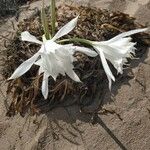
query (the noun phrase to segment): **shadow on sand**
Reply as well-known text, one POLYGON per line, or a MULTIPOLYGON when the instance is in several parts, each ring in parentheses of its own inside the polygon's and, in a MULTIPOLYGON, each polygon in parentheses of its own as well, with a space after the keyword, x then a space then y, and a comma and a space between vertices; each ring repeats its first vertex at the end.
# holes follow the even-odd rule
MULTIPOLYGON (((45 106, 48 108, 43 107, 44 110, 49 110, 50 106, 52 110, 45 113, 44 113, 49 121, 48 125, 50 129, 52 132, 51 133, 54 139, 58 140, 60 135, 66 140, 76 145, 80 145, 80 142, 76 142, 74 139, 75 137, 79 137, 82 141, 82 143, 86 143, 84 141, 84 137, 81 135, 85 132, 84 131, 80 129, 80 123, 77 122, 87 123, 90 125, 92 124, 95 125, 95 124, 100 126, 114 141, 122 150, 126 150, 127 148, 125 145, 124 141, 121 141, 111 130, 108 125, 106 125, 104 121, 101 119, 101 115, 105 115, 99 111, 103 110, 103 105, 110 103, 114 101, 113 97, 115 97, 118 93, 118 91, 122 85, 126 85, 125 84, 130 86, 129 81, 134 78, 132 71, 132 67, 133 68, 137 67, 140 63, 146 63, 143 61, 147 58, 147 54, 148 50, 147 47, 141 46, 138 50, 137 56, 141 58, 139 59, 133 60, 131 63, 130 68, 125 70, 123 75, 119 75, 116 77, 116 81, 112 87, 112 91, 110 92, 108 88, 108 83, 103 84, 103 90, 102 94, 97 96, 93 101, 93 102, 88 105, 84 107, 81 107, 76 104, 70 105, 72 106, 67 106, 64 104, 57 105, 56 109, 55 107, 54 109, 51 105, 47 106, 49 105, 45 106), (55 132, 57 127, 58 130, 59 128, 59 135, 55 132), (68 125, 66 126, 68 127, 62 125, 62 122, 68 125), (72 138, 67 138, 69 137, 64 135, 66 135, 67 132, 67 135, 71 136, 72 138)), ((105 113, 105 114, 109 113, 109 111, 105 113)), ((69 101, 71 102, 70 98, 69 101)), ((68 101, 65 102, 68 103, 68 101)), ((120 119, 122 122, 121 118, 120 119)))

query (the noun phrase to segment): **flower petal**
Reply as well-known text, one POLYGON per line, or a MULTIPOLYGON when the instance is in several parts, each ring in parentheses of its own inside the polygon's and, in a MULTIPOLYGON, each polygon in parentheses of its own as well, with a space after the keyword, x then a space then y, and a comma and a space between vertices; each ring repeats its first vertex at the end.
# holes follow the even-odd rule
POLYGON ((51 53, 55 53, 56 48, 57 49, 59 49, 63 46, 59 44, 58 44, 55 42, 51 40, 48 40, 43 44, 44 46, 43 50, 44 48, 43 52, 48 53, 53 52, 51 53))
POLYGON ((115 81, 115 78, 112 73, 109 67, 103 52, 101 48, 101 50, 97 49, 97 50, 100 55, 100 56, 104 70, 106 74, 109 81, 109 89, 111 89, 111 80, 115 81))
POLYGON ((144 32, 144 31, 148 30, 148 28, 144 28, 142 29, 138 29, 132 30, 125 32, 122 33, 107 41, 112 42, 121 38, 135 34, 140 32, 144 32))
POLYGON ((41 58, 37 60, 34 64, 40 66, 42 65, 42 59, 41 58))
POLYGON ((48 97, 48 76, 45 72, 43 76, 42 87, 42 93, 45 99, 49 98, 48 97))
POLYGON ((127 61, 126 57, 127 58, 132 57, 130 56, 134 55, 136 47, 135 49, 134 45, 137 43, 130 42, 131 40, 131 38, 129 37, 123 37, 125 38, 121 38, 110 42, 111 41, 98 42, 94 42, 93 45, 93 47, 95 43, 95 47, 99 47, 99 49, 102 49, 105 57, 108 61, 109 60, 116 69, 118 73, 122 73, 123 71, 123 66, 127 61))
POLYGON ((52 39, 54 41, 63 36, 67 34, 74 29, 77 23, 78 17, 77 15, 77 17, 73 19, 61 28, 52 39))
POLYGON ((14 79, 19 77, 28 71, 37 59, 39 57, 39 53, 34 54, 31 58, 30 58, 22 63, 14 72, 8 80, 14 79))
POLYGON ((73 69, 68 69, 67 71, 66 69, 66 74, 73 80, 77 82, 81 82, 79 78, 76 73, 75 73, 73 69))
POLYGON ((55 81, 56 79, 59 74, 59 73, 63 72, 63 68, 58 64, 58 59, 57 61, 56 55, 55 55, 52 53, 51 53, 46 57, 47 65, 48 67, 49 65, 48 71, 49 75, 51 75, 55 81))
POLYGON ((49 54, 41 53, 41 59, 42 61, 40 66, 43 68, 41 68, 44 73, 45 73, 46 71, 47 75, 52 76, 55 81, 59 73, 61 73, 63 68, 61 68, 60 64, 59 66, 56 58, 56 56, 52 53, 49 54))
POLYGON ((81 52, 91 57, 96 57, 98 54, 94 51, 89 48, 77 46, 72 46, 73 49, 72 49, 74 52, 77 51, 81 52))
POLYGON ((32 43, 42 44, 42 42, 38 40, 35 36, 31 35, 28 31, 25 31, 21 33, 21 40, 23 41, 34 42, 32 43))
POLYGON ((39 69, 38 75, 39 73, 39 75, 44 72, 44 70, 42 64, 42 59, 41 58, 33 64, 40 66, 39 69))
POLYGON ((42 66, 39 67, 39 72, 38 73, 39 75, 44 72, 44 70, 42 66))

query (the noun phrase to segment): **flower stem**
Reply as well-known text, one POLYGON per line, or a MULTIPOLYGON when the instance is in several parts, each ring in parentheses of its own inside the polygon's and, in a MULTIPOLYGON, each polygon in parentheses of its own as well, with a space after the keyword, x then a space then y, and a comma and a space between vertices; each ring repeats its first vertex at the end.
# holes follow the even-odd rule
POLYGON ((50 6, 51 10, 51 20, 52 34, 52 38, 55 34, 55 30, 56 16, 56 12, 55 7, 56 9, 56 4, 55 0, 51 0, 51 8, 50 6))
POLYGON ((77 42, 88 45, 92 46, 92 41, 84 39, 78 38, 71 38, 69 39, 65 39, 58 41, 58 43, 71 42, 77 42))
POLYGON ((49 31, 48 22, 45 11, 44 6, 44 0, 43 1, 43 5, 41 11, 41 18, 44 31, 45 36, 47 40, 50 39, 49 31))

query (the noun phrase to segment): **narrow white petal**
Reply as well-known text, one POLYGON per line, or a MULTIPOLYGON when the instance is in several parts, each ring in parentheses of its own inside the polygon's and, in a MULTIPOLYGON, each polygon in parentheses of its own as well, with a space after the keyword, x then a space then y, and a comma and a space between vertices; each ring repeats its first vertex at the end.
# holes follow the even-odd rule
POLYGON ((49 98, 48 97, 48 77, 45 72, 43 76, 42 87, 42 93, 45 99, 49 98))
POLYGON ((40 66, 42 65, 42 59, 41 58, 34 63, 34 64, 40 66))
POLYGON ((74 29, 77 23, 78 17, 77 15, 77 17, 73 19, 61 28, 52 39, 54 41, 63 36, 67 34, 74 29))
POLYGON ((81 82, 79 78, 76 73, 75 73, 73 69, 68 70, 70 69, 66 70, 66 74, 73 80, 77 82, 81 82))
POLYGON ((89 48, 77 46, 72 46, 73 49, 72 49, 74 52, 77 51, 81 52, 91 57, 96 57, 98 54, 94 51, 89 48))
MULTIPOLYGON (((48 70, 44 70, 44 68, 43 64, 44 66, 43 61, 43 57, 41 55, 41 58, 33 64, 40 66, 39 69, 38 75, 39 73, 39 75, 45 71, 46 71, 48 70)), ((41 54, 42 54, 42 53, 41 52, 41 54)))
POLYGON ((109 40, 110 41, 112 42, 113 41, 117 40, 121 38, 135 34, 140 32, 144 32, 148 30, 148 28, 144 28, 142 29, 138 29, 132 30, 125 32, 122 33, 109 40))
POLYGON ((10 78, 8 80, 14 79, 20 77, 21 76, 28 71, 37 59, 39 57, 39 53, 34 54, 31 58, 30 58, 22 63, 14 72, 10 78))
POLYGON ((106 73, 109 77, 111 77, 112 80, 115 81, 115 78, 112 73, 109 67, 103 52, 101 51, 100 50, 100 55, 103 67, 106 73))
POLYGON ((44 70, 42 66, 40 66, 38 74, 40 75, 40 74, 44 72, 44 70))
POLYGON ((107 63, 106 59, 102 50, 97 51, 99 52, 102 63, 102 65, 107 76, 109 83, 109 87, 111 90, 111 80, 115 81, 115 77, 113 75, 107 63))
POLYGON ((42 44, 42 42, 38 40, 35 36, 31 35, 28 31, 25 31, 21 33, 21 40, 23 41, 34 42, 32 43, 42 44))
POLYGON ((108 76, 107 76, 109 83, 109 89, 111 92, 112 80, 109 76, 108 76))

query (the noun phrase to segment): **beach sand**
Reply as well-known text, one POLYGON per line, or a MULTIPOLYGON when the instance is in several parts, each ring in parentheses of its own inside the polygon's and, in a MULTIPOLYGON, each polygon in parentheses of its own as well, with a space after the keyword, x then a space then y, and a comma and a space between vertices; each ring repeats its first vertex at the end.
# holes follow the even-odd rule
MULTIPOLYGON (((106 104, 104 106, 108 111, 107 113, 99 114, 98 117, 97 123, 93 125, 91 123, 91 115, 80 114, 78 106, 74 106, 67 108, 57 108, 46 114, 42 114, 36 118, 37 117, 27 117, 23 118, 18 115, 11 118, 5 116, 6 111, 5 106, 6 97, 5 95, 6 87, 2 83, 1 89, 2 93, 0 95, 0 150, 122 150, 149 150, 150 148, 150 51, 142 56, 142 58, 132 61, 132 77, 130 78, 125 75, 114 83, 112 87, 113 101, 112 101, 110 91, 106 88, 103 99, 106 104)), ((104 9, 109 9, 113 11, 119 11, 127 13, 136 18, 138 23, 150 25, 150 0, 75 0, 75 3, 86 5, 90 7, 96 7, 104 9)), ((40 0, 35 2, 31 3, 29 7, 24 6, 20 16, 19 20, 31 16, 36 9, 33 9, 41 6, 40 0)), ((16 22, 13 16, 5 23, 0 26, 1 35, 6 35, 9 29, 14 32, 11 21, 16 22)), ((50 0, 46 0, 46 4, 47 6, 50 0)), ((0 43, 5 39, 1 39, 0 43)), ((1 43, 1 49, 3 46, 1 43)))

